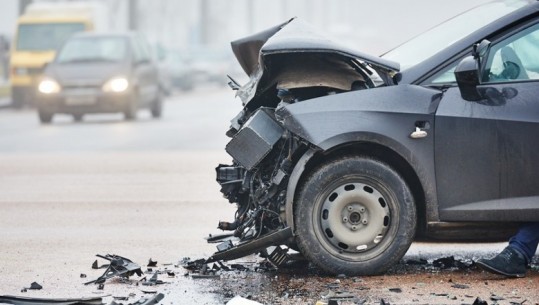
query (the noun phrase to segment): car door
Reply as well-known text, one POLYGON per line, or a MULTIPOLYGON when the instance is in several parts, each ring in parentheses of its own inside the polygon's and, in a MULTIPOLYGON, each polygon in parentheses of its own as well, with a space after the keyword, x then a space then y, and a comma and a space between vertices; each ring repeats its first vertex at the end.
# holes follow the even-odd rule
POLYGON ((437 111, 435 121, 435 163, 439 213, 441 221, 539 221, 539 55, 539 25, 536 20, 509 32, 493 42, 489 53, 483 60, 482 81, 478 89, 482 96, 482 100, 475 102, 467 101, 462 98, 458 87, 450 87, 444 94, 437 111))

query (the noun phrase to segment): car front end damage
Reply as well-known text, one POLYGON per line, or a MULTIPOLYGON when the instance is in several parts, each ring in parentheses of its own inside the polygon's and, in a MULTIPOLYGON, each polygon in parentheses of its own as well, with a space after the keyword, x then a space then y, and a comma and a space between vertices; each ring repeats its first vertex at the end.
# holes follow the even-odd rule
POLYGON ((306 139, 305 134, 309 134, 308 130, 296 131, 302 127, 295 124, 287 110, 288 106, 316 98, 354 91, 395 85, 398 77, 399 64, 342 47, 315 32, 310 26, 295 18, 282 24, 257 34, 232 42, 232 48, 241 66, 250 77, 249 82, 243 86, 232 83, 245 108, 231 122, 227 135, 232 138, 226 146, 226 151, 234 159, 231 164, 220 164, 216 169, 217 181, 225 198, 238 206, 233 221, 219 223, 218 228, 232 233, 212 238, 208 241, 219 243, 218 250, 208 261, 236 259, 251 254, 265 251, 267 247, 283 245, 296 248, 293 224, 293 211, 287 203, 294 198, 295 187, 299 179, 297 172, 301 173, 307 159, 322 149, 306 139))
POLYGON ((214 255, 214 259, 232 259, 253 253, 272 245, 285 244, 292 235, 292 231, 287 224, 284 210, 288 180, 295 162, 308 149, 308 145, 282 127, 276 119, 272 110, 268 108, 261 108, 252 115, 228 144, 225 150, 234 158, 233 165, 220 165, 216 168, 217 174, 217 180, 221 186, 221 191, 230 203, 236 203, 238 208, 234 220, 230 222, 220 222, 218 228, 222 230, 233 231, 233 235, 239 242, 239 248, 234 250, 234 243, 226 242, 222 252, 214 255), (254 244, 245 247, 249 242, 254 244))

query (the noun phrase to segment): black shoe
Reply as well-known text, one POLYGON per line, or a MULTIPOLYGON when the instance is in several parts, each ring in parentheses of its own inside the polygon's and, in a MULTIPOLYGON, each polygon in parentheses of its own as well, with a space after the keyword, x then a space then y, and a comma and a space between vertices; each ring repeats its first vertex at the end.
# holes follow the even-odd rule
POLYGON ((508 277, 524 277, 526 273, 526 261, 525 257, 521 253, 514 249, 510 247, 506 247, 500 254, 491 259, 481 259, 476 262, 478 266, 486 271, 507 276, 508 277))

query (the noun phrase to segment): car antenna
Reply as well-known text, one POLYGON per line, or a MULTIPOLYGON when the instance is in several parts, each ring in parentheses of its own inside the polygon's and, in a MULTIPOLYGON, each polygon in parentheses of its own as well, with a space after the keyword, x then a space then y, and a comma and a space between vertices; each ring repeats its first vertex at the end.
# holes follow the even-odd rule
POLYGON ((241 87, 241 85, 229 75, 226 76, 228 77, 230 81, 229 80, 228 84, 232 90, 236 90, 235 91, 240 89, 241 87))

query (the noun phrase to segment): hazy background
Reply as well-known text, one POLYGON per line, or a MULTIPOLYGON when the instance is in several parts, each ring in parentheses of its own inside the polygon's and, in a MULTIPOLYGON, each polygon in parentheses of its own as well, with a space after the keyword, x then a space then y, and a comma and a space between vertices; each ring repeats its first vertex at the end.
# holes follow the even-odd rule
MULTIPOLYGON (((294 17, 302 18, 336 37, 340 38, 341 42, 375 54, 379 54, 403 42, 421 32, 462 11, 489 0, 455 0, 451 1, 433 0, 379 0, 375 1, 355 0, 226 0, 101 0, 109 8, 112 28, 117 31, 135 29, 145 33, 150 42, 162 44, 165 48, 181 49, 205 47, 220 48, 228 48, 228 43, 232 40, 266 28, 294 17)), ((13 36, 15 29, 15 22, 23 6, 33 1, 21 0, 3 0, 0 5, 0 35, 13 36)), ((60 2, 48 0, 36 0, 33 2, 60 2)))

